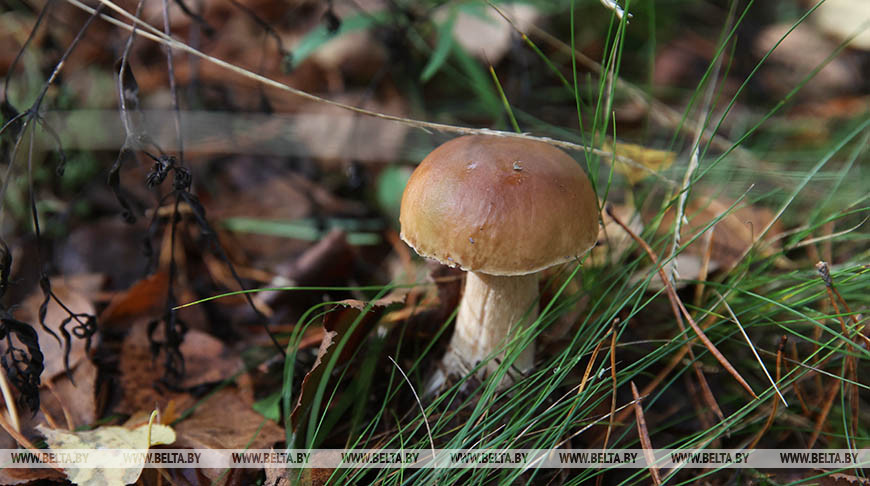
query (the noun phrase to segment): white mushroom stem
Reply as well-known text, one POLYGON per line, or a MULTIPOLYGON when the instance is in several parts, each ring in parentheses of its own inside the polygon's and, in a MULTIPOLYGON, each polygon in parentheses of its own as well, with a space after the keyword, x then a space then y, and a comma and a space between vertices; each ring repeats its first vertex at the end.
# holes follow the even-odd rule
MULTIPOLYGON (((455 330, 443 362, 446 374, 465 375, 478 363, 486 359, 510 340, 518 330, 524 329, 537 318, 538 279, 536 274, 513 276, 496 276, 468 271, 466 279, 464 294, 459 308, 455 330)), ((512 364, 515 369, 523 372, 532 368, 534 363, 534 344, 529 344, 512 364)), ((487 374, 494 371, 503 357, 502 352, 483 368, 487 374)))

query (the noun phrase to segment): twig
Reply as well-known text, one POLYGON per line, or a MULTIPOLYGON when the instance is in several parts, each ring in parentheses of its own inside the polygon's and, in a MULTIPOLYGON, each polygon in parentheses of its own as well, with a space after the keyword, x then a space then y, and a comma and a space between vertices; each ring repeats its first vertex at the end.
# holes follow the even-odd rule
POLYGON ((611 367, 611 378, 612 382, 611 399, 610 417, 607 430, 604 439, 602 449, 606 449, 611 435, 614 423, 617 395, 617 386, 618 384, 616 370, 616 359, 615 355, 616 345, 616 336, 615 321, 612 326, 611 335, 610 355, 611 367))
MULTIPOLYGON (((793 383, 793 389, 797 397, 800 404, 801 404, 802 412, 805 417, 809 417, 811 414, 808 404, 799 385, 799 381, 795 380, 793 383)), ((799 364, 799 357, 797 353, 797 348, 796 344, 793 340, 790 346, 790 350, 791 360, 799 364)))
MULTIPOLYGON (((602 346, 607 335, 605 334, 601 341, 597 344, 593 351, 582 378, 580 384, 580 386, 577 391, 577 395, 581 394, 584 390, 598 354, 602 346)), ((573 406, 571 411, 573 412, 573 406)))
POLYGON ((9 82, 13 74, 18 63, 35 36, 42 22, 50 9, 54 5, 54 1, 50 0, 46 4, 40 11, 33 26, 30 31, 27 38, 19 50, 12 62, 7 69, 4 81, 3 98, 4 103, 8 100, 9 86, 9 82))
POLYGON ((661 485, 661 480, 657 466, 655 464, 655 458, 652 451, 652 444, 648 432, 642 408, 640 404, 640 398, 636 386, 632 380, 631 385, 632 395, 634 399, 634 403, 633 407, 635 412, 637 428, 639 437, 653 482, 657 485, 661 485))
MULTIPOLYGON (((837 314, 844 336, 853 340, 849 340, 849 349, 854 350, 853 339, 852 334, 859 337, 866 339, 868 338, 861 332, 853 332, 849 330, 843 318, 839 315, 840 311, 835 295, 839 298, 840 303, 844 306, 856 325, 859 323, 856 315, 850 309, 840 293, 836 290, 831 277, 828 264, 824 261, 820 261, 815 265, 826 287, 826 290, 835 314, 837 314)), ((857 426, 859 411, 859 406, 857 382, 857 358, 853 355, 848 355, 845 359, 845 372, 854 383, 849 384, 849 396, 851 420, 850 431, 853 438, 857 433, 857 426)))
POLYGON ((808 442, 807 448, 812 449, 819 436, 832 407, 834 401, 838 394, 839 382, 834 380, 825 392, 825 398, 820 412, 817 418, 813 432, 808 442))

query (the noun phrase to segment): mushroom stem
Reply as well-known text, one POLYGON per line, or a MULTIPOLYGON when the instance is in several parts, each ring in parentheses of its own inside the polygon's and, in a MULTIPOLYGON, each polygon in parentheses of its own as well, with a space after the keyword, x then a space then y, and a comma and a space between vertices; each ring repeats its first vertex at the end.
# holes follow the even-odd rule
MULTIPOLYGON (((497 276, 473 272, 467 272, 464 294, 459 308, 455 330, 443 362, 447 374, 465 375, 480 361, 484 360, 505 343, 520 329, 524 328, 538 317, 538 310, 535 302, 538 296, 537 274, 513 276, 497 276)), ((524 349, 513 364, 514 368, 523 372, 531 369, 534 363, 534 343, 524 349)), ((499 365, 498 359, 489 362, 483 369, 485 373, 492 373, 499 365)), ((501 358, 503 354, 496 357, 501 358)))

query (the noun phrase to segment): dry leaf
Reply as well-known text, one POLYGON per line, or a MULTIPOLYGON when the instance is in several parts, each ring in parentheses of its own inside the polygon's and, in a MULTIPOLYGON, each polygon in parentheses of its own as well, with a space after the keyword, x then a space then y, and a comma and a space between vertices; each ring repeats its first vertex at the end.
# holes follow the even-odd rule
MULTIPOLYGON (((42 379, 50 379, 65 371, 64 362, 64 351, 63 336, 59 330, 63 320, 67 318, 68 314, 54 299, 50 300, 47 310, 45 321, 46 326, 54 332, 60 338, 60 342, 41 327, 38 322, 39 308, 43 300, 42 290, 37 290, 25 299, 20 310, 19 319, 32 325, 37 332, 41 351, 44 356, 45 369, 42 375, 42 379)), ((51 280, 52 291, 69 310, 77 314, 95 314, 95 309, 91 301, 85 297, 74 287, 67 284, 67 280, 63 278, 55 278, 51 280)), ((85 356, 86 341, 75 337, 72 333, 72 329, 76 325, 76 321, 71 321, 66 325, 66 329, 70 334, 70 344, 69 365, 72 370, 85 356)), ((98 343, 99 333, 93 337, 92 347, 98 343)), ((0 350, 5 350, 5 342, 0 344, 0 350)))
MULTIPOLYGON (((200 403, 191 417, 179 423, 176 427, 179 448, 226 449, 269 449, 277 442, 284 440, 284 432, 282 428, 253 410, 248 402, 239 397, 236 390, 227 388, 222 390, 200 403)), ((202 472, 213 481, 225 472, 221 469, 203 469, 202 472)))
POLYGON ((116 294, 100 316, 100 325, 109 327, 126 322, 130 319, 148 317, 153 317, 161 312, 166 300, 168 281, 168 274, 164 271, 160 271, 136 282, 127 290, 116 294))
MULTIPOLYGON (((383 162, 397 160, 409 127, 403 124, 394 123, 370 117, 362 117, 335 106, 318 103, 307 103, 293 121, 292 132, 295 138, 307 152, 303 154, 328 162, 327 168, 338 168, 335 161, 383 162)), ((397 116, 407 116, 406 101, 395 88, 385 87, 378 97, 367 96, 361 93, 348 92, 335 96, 333 100, 385 114, 397 116)))
MULTIPOLYGON (((36 427, 45 437, 50 449, 54 450, 69 449, 148 449, 151 445, 170 444, 176 440, 175 433, 171 427, 160 424, 150 424, 150 434, 151 444, 148 444, 149 425, 145 424, 133 429, 116 426, 103 426, 90 431, 76 432, 57 431, 41 425, 36 427)), ((65 470, 70 481, 79 485, 88 485, 121 486, 136 482, 141 474, 144 464, 144 456, 140 465, 120 469, 115 461, 102 464, 97 460, 90 462, 95 467, 89 468, 71 468, 65 470)))
POLYGON ((331 354, 335 348, 330 349, 333 343, 339 343, 357 320, 360 319, 345 343, 335 363, 340 364, 348 360, 381 317, 388 305, 404 301, 405 292, 390 293, 382 299, 373 302, 368 312, 360 316, 361 311, 366 307, 366 303, 351 299, 341 302, 345 307, 336 308, 324 316, 324 327, 326 331, 320 346, 316 360, 311 369, 304 377, 297 402, 291 414, 291 422, 296 432, 300 433, 299 426, 304 422, 304 418, 309 412, 314 392, 321 380, 330 378, 324 376, 324 368, 323 363, 332 358, 331 354))
MULTIPOLYGON (((765 207, 738 205, 734 211, 720 219, 713 229, 713 238, 711 256, 711 261, 718 263, 720 267, 730 268, 736 264, 752 243, 756 236, 773 220, 774 213, 765 207)), ((727 212, 735 202, 722 197, 712 200, 696 196, 687 203, 685 213, 688 222, 683 224, 681 230, 681 243, 689 242, 700 231, 718 217, 727 212)), ((664 234, 672 230, 675 210, 671 209, 663 216, 659 229, 659 234, 664 234)), ((683 251, 694 255, 704 255, 706 248, 703 242, 704 237, 699 237, 683 251)), ((783 231, 782 225, 777 221, 765 237, 769 240, 783 231)), ((775 251, 775 243, 768 247, 762 247, 762 254, 769 255, 775 251)))
POLYGON ((818 477, 820 486, 865 486, 870 485, 870 480, 849 474, 841 473, 833 473, 823 477, 818 477))
POLYGON ((810 17, 821 30, 842 42, 857 33, 859 34, 850 41, 849 46, 859 49, 870 50, 870 29, 867 24, 870 20, 870 2, 863 0, 825 0, 814 12, 810 17))
MULTIPOLYGON (((470 12, 460 7, 453 29, 454 40, 465 49, 468 53, 482 61, 496 65, 510 50, 514 37, 518 36, 513 26, 493 9, 481 4, 479 11, 470 12)), ((538 9, 532 5, 523 3, 499 4, 500 9, 516 24, 517 29, 523 32, 528 31, 538 20, 540 16, 538 9)), ((439 23, 446 21, 449 15, 449 9, 455 6, 447 5, 438 10, 434 16, 439 23)))
POLYGON ((44 385, 40 391, 40 402, 53 419, 61 423, 66 423, 66 417, 68 416, 74 427, 90 424, 96 421, 98 417, 96 389, 96 384, 98 369, 90 360, 86 359, 80 362, 72 372, 73 382, 64 373, 51 380, 51 389, 44 385))
MULTIPOLYGON (((599 229, 597 244, 590 252, 590 264, 595 265, 602 265, 618 261, 635 241, 609 216, 606 211, 602 211, 601 216, 604 223, 599 229)), ((631 207, 624 205, 614 205, 611 210, 637 234, 641 234, 644 226, 640 216, 631 207)))
MULTIPOLYGON (((770 25, 763 29, 758 36, 754 48, 755 55, 760 57, 776 46, 769 58, 761 77, 764 86, 772 92, 785 94, 792 89, 817 67, 823 65, 830 54, 836 48, 836 44, 818 33, 809 23, 802 23, 790 32, 791 23, 770 25)), ((860 85, 861 76, 858 68, 844 56, 838 56, 829 62, 800 89, 802 93, 828 97, 837 93, 860 85)))
MULTIPOLYGON (((156 358, 152 356, 147 335, 147 323, 143 321, 134 325, 123 342, 119 365, 120 383, 123 393, 123 398, 116 410, 132 414, 146 405, 164 409, 173 398, 176 402, 178 409, 185 409, 192 405, 194 400, 189 394, 167 389, 158 383, 164 373, 162 352, 156 358)), ((179 349, 185 360, 185 373, 179 386, 185 388, 221 381, 233 375, 242 367, 241 358, 217 339, 201 331, 189 329, 179 349)), ((154 333, 161 335, 161 326, 154 333)))
MULTIPOLYGON (((618 142, 605 142, 601 148, 606 151, 612 151, 618 156, 626 157, 640 164, 654 172, 659 172, 668 168, 673 164, 676 154, 670 151, 648 148, 640 145, 618 142)), ((616 171, 626 176, 630 184, 633 185, 650 175, 650 173, 642 169, 616 159, 614 167, 616 171)))
POLYGON ((5 468, 0 471, 0 484, 6 486, 36 484, 40 485, 51 484, 66 484, 65 476, 59 472, 49 468, 35 468, 29 469, 5 468))
POLYGON ((305 486, 322 486, 326 484, 331 477, 335 470, 328 468, 307 468, 301 471, 293 469, 266 468, 264 486, 288 486, 292 485, 305 486))

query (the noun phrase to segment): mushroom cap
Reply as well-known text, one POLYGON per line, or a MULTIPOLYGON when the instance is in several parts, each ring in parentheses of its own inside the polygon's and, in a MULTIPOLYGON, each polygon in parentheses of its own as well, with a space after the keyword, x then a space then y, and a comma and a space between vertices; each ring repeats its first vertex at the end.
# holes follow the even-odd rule
POLYGON ((400 212, 401 238, 419 254, 450 266, 459 266, 464 270, 503 276, 528 274, 580 257, 596 243, 598 232, 598 213, 596 196, 586 175, 574 159, 561 150, 547 143, 511 137, 483 136, 463 136, 444 143, 428 155, 411 175, 403 195, 400 212))

